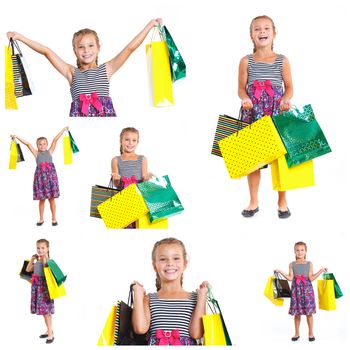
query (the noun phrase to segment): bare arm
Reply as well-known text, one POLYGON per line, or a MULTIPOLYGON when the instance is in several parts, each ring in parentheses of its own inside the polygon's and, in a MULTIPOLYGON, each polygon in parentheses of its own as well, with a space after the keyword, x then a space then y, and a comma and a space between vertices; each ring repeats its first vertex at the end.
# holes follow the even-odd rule
POLYGON ((120 183, 121 177, 119 173, 118 166, 118 161, 117 157, 114 157, 111 162, 111 169, 112 173, 111 173, 113 181, 114 186, 117 187, 118 187, 120 183))
POLYGON ((285 89, 284 95, 281 99, 281 110, 288 110, 290 107, 290 100, 293 96, 293 84, 292 80, 291 71, 289 60, 285 57, 283 62, 282 73, 282 77, 285 89))
POLYGON ((151 29, 157 25, 162 23, 161 19, 157 18, 159 19, 152 20, 148 23, 142 31, 118 54, 112 59, 106 63, 106 67, 108 79, 110 79, 113 74, 123 65, 130 56, 141 44, 144 40, 151 29))
POLYGON ((142 166, 142 181, 147 181, 151 179, 153 175, 152 173, 148 172, 148 163, 146 157, 143 157, 142 166))
POLYGON ((49 149, 50 154, 54 154, 53 153, 56 147, 57 143, 57 142, 62 135, 67 129, 68 131, 68 127, 64 127, 54 138, 51 145, 49 149))
POLYGON ((292 263, 290 263, 289 266, 289 273, 287 274, 280 270, 277 269, 274 271, 279 273, 288 280, 291 281, 293 280, 294 276, 292 265, 292 263))
POLYGON ((75 67, 69 64, 64 61, 54 52, 49 48, 37 42, 30 39, 19 33, 15 32, 8 32, 7 35, 8 39, 12 38, 13 40, 17 40, 22 42, 30 48, 35 51, 45 56, 56 70, 64 76, 69 82, 71 84, 73 74, 75 67))
POLYGON ((16 139, 26 146, 27 146, 30 151, 34 156, 36 159, 38 152, 28 141, 27 141, 16 135, 12 135, 10 136, 14 139, 16 139))
POLYGON ((318 272, 314 274, 313 271, 313 265, 310 261, 309 277, 308 275, 310 281, 312 282, 313 281, 319 277, 322 273, 327 271, 327 268, 321 268, 318 272))
POLYGON ((132 314, 132 323, 133 329, 136 334, 145 334, 149 329, 150 323, 149 295, 145 295, 145 291, 142 285, 138 283, 136 283, 133 288, 134 292, 134 306, 132 314))
POLYGON ((245 109, 250 109, 253 107, 250 99, 246 91, 246 85, 248 81, 248 60, 246 56, 241 59, 239 66, 238 83, 238 95, 242 101, 242 107, 245 109))
POLYGON ((206 302, 207 288, 208 282, 203 282, 197 290, 197 303, 192 315, 189 327, 189 331, 191 338, 195 339, 199 339, 203 337, 204 331, 202 317, 205 314, 206 310, 206 302))
POLYGON ((28 264, 26 268, 26 272, 33 272, 34 270, 34 261, 38 259, 38 255, 36 254, 34 254, 28 264))

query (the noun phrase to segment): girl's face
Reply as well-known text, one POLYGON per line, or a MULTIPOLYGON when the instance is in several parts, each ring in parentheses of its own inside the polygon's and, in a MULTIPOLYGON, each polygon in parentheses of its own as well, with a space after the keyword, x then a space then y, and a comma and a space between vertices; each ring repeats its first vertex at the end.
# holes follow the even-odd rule
POLYGON ((297 245, 295 248, 295 254, 297 259, 305 259, 306 253, 306 247, 303 245, 297 245))
POLYGON ((48 145, 47 140, 39 140, 41 141, 37 142, 37 146, 39 151, 42 152, 47 150, 48 145))
POLYGON ((96 64, 97 58, 99 51, 99 47, 97 43, 96 38, 93 34, 86 34, 77 38, 75 42, 75 48, 74 50, 77 58, 80 63, 84 65, 92 65, 96 64))
POLYGON ((137 146, 139 141, 138 140, 138 133, 132 132, 126 132, 122 135, 120 143, 123 151, 123 153, 131 153, 135 152, 137 146))
POLYGON ((48 255, 48 251, 49 251, 48 247, 46 243, 37 243, 37 253, 39 257, 44 257, 48 255))
POLYGON ((274 31, 272 22, 268 19, 262 18, 254 21, 252 25, 251 32, 251 39, 252 39, 254 43, 256 48, 271 47, 276 34, 274 31))
POLYGON ((161 282, 169 282, 177 280, 180 280, 183 273, 186 268, 187 264, 183 255, 183 251, 181 247, 177 244, 162 244, 156 249, 155 260, 153 263, 154 269, 158 274, 160 278, 161 282))

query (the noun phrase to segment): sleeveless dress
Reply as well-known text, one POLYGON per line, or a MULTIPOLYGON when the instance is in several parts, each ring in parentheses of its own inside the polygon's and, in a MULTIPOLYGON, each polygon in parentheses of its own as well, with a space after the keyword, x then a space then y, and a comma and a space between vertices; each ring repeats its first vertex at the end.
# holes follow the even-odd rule
POLYGON ((34 176, 33 187, 33 200, 41 200, 54 198, 58 198, 60 194, 59 190, 59 186, 58 179, 55 167, 52 161, 52 156, 48 150, 43 152, 39 152, 36 158, 37 165, 34 176))
POLYGON ((32 275, 31 296, 31 313, 39 315, 47 315, 54 314, 54 300, 50 299, 48 289, 44 275, 44 267, 42 261, 37 261, 34 265, 34 270, 32 275))
POLYGON ((252 54, 247 56, 248 60, 248 80, 246 88, 247 93, 253 104, 253 108, 250 110, 242 110, 242 115, 241 117, 244 122, 252 123, 266 115, 273 116, 280 113, 279 104, 284 92, 283 86, 282 71, 284 56, 282 55, 277 55, 276 59, 273 63, 268 63, 255 61, 252 54))
POLYGON ((306 262, 305 264, 296 264, 296 262, 292 262, 292 265, 294 277, 292 282, 291 291, 291 299, 289 313, 291 315, 311 315, 316 313, 316 309, 314 292, 312 284, 308 277, 309 275, 310 262, 306 262))
POLYGON ((93 68, 83 71, 78 68, 76 68, 73 74, 72 82, 70 90, 72 98, 70 113, 70 117, 116 117, 116 113, 114 109, 112 101, 109 95, 109 84, 105 64, 103 64, 95 68, 93 68))
POLYGON ((193 312, 195 308, 197 300, 197 296, 196 292, 191 292, 188 299, 159 299, 157 293, 149 293, 150 303, 150 309, 151 317, 149 333, 149 345, 197 345, 196 340, 190 337, 189 330, 189 326, 193 312))

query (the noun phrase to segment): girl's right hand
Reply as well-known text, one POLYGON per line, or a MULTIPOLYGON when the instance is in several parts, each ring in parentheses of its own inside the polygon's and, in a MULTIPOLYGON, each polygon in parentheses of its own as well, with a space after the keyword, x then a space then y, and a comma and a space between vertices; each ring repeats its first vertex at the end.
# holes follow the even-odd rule
POLYGON ((122 178, 121 177, 120 175, 116 173, 112 173, 111 175, 113 180, 118 181, 122 178))
POLYGON ((16 135, 11 135, 9 136, 13 139, 16 139, 16 135))
POLYGON ((31 258, 32 262, 33 261, 38 259, 38 255, 36 254, 34 254, 31 258))
POLYGON ((13 38, 11 39, 16 40, 19 38, 20 34, 16 32, 12 31, 8 31, 10 32, 7 32, 7 38, 9 39, 13 38))
POLYGON ((246 110, 249 110, 253 108, 253 104, 251 100, 252 99, 247 98, 246 99, 242 99, 241 104, 242 108, 246 110))
POLYGON ((142 284, 141 284, 137 281, 133 281, 132 283, 133 287, 132 288, 135 295, 135 296, 138 295, 144 296, 146 293, 146 292, 142 284))

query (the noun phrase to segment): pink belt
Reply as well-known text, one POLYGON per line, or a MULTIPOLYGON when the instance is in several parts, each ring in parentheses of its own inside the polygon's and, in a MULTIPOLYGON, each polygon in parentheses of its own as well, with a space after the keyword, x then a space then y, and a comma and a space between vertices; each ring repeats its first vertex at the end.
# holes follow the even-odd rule
POLYGON ((102 109, 102 105, 100 101, 98 100, 98 96, 96 92, 94 92, 90 94, 81 94, 79 95, 79 99, 81 103, 81 110, 83 114, 87 116, 88 114, 90 104, 94 106, 96 109, 96 110, 100 112, 102 109))

